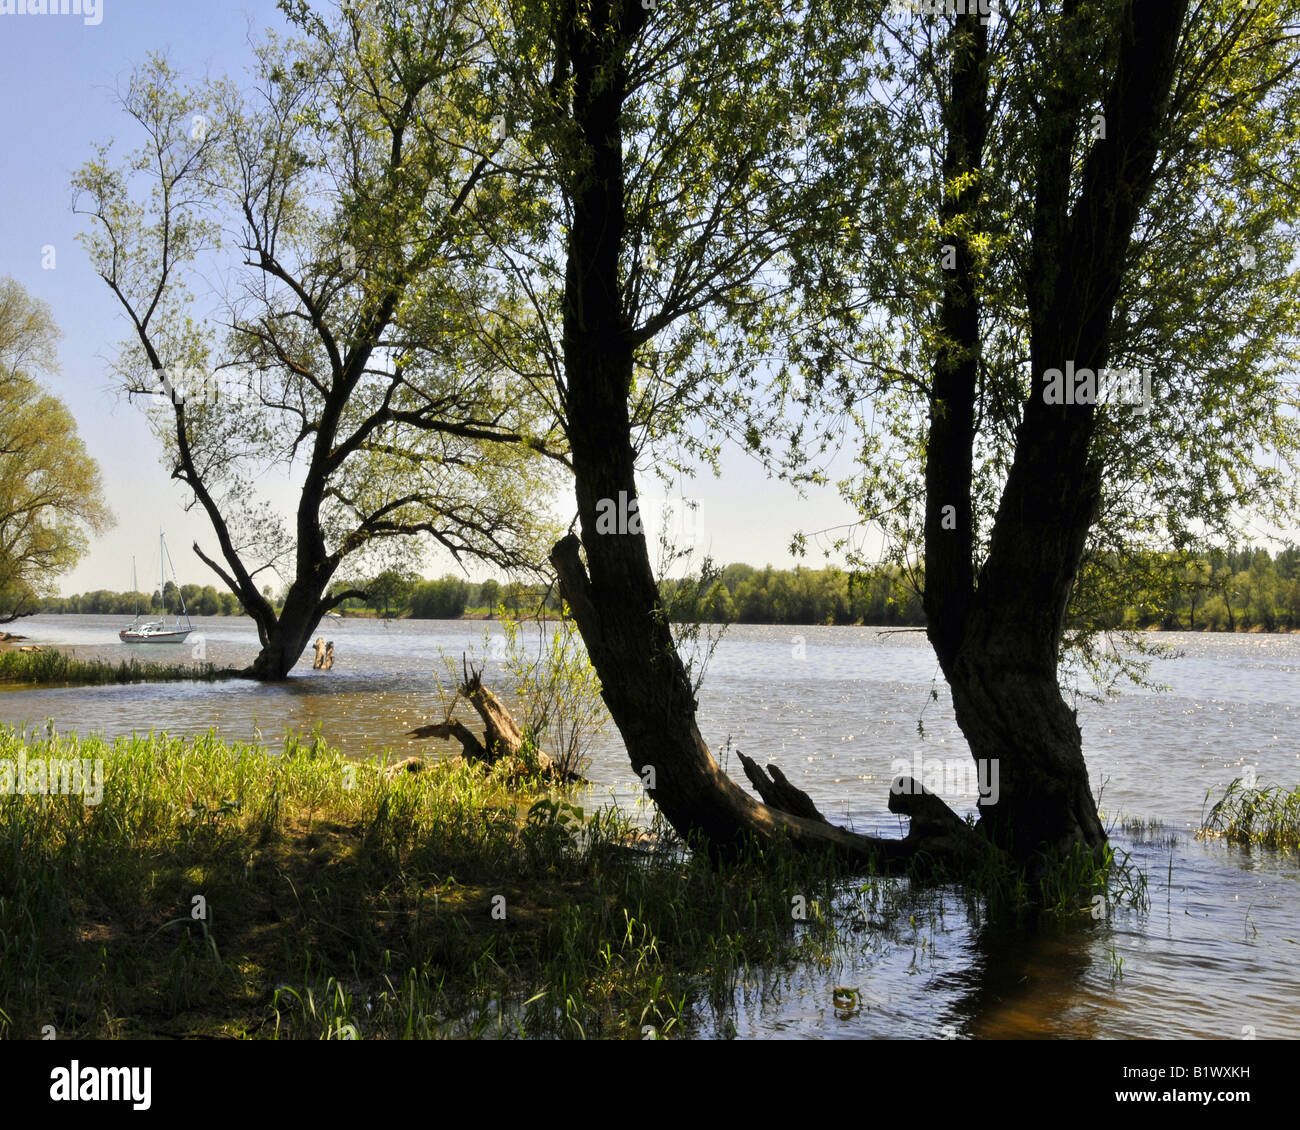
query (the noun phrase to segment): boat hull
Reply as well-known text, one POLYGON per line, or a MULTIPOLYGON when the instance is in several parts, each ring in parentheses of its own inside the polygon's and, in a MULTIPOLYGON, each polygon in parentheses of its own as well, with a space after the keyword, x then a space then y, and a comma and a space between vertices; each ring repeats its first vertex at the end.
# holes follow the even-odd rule
POLYGON ((152 643, 183 643, 193 629, 185 629, 177 631, 166 631, 150 633, 144 633, 128 629, 124 629, 119 633, 119 637, 123 643, 135 644, 152 643))

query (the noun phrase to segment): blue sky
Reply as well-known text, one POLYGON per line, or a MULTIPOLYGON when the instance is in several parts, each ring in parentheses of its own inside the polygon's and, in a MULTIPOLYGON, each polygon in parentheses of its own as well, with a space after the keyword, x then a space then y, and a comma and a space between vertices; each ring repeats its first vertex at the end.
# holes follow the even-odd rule
MULTIPOLYGON (((185 492, 162 468, 159 449, 139 410, 114 394, 106 366, 128 329, 112 295, 93 274, 75 237, 82 221, 71 212, 70 175, 91 155, 92 146, 116 136, 127 149, 137 144, 114 100, 114 92, 149 51, 161 51, 190 78, 227 74, 241 79, 250 56, 249 39, 284 24, 272 0, 252 0, 236 5, 191 3, 186 0, 100 0, 97 25, 78 15, 0 14, 0 61, 6 111, 0 122, 0 143, 5 156, 4 205, 0 213, 0 275, 9 275, 50 305, 64 336, 60 348, 62 372, 49 380, 50 390, 70 406, 89 451, 99 463, 116 524, 60 584, 65 593, 102 588, 129 589, 132 554, 149 561, 159 528, 165 529, 182 582, 217 583, 188 547, 196 539, 212 552, 215 540, 201 512, 184 510, 185 492)), ((792 533, 838 526, 856 517, 830 487, 803 499, 738 452, 730 452, 721 479, 702 478, 680 492, 700 500, 698 522, 704 549, 717 560, 791 565, 788 548, 792 533)), ((425 572, 440 573, 453 563, 431 554, 425 572)), ((19 4, 0 0, 0 13, 19 4)), ((837 465, 842 474, 850 470, 847 457, 837 465)))

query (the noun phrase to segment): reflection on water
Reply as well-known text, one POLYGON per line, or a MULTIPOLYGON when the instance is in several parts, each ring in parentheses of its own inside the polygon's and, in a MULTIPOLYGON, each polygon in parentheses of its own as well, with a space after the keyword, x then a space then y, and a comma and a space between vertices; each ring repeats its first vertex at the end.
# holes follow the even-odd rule
MULTIPOLYGON (((902 1037, 1267 1038, 1300 1036, 1300 863, 1296 857, 1197 841, 1192 836, 1206 800, 1252 764, 1262 782, 1300 783, 1296 689, 1300 676, 1300 636, 1170 634, 1161 638, 1184 653, 1153 671, 1169 692, 1129 691, 1111 702, 1079 706, 1090 770, 1109 821, 1132 815, 1164 821, 1158 834, 1114 831, 1113 842, 1147 873, 1151 906, 1145 915, 1119 907, 1104 920, 1020 929, 989 925, 955 890, 906 895, 903 933, 846 932, 846 949, 829 968, 755 971, 729 1018, 740 1036, 902 1037), (862 1008, 836 1009, 834 988, 857 987, 862 1008)), ((893 759, 967 757, 932 651, 922 634, 851 628, 732 627, 712 658, 700 698, 701 728, 727 763, 734 748, 777 762, 832 818, 866 831, 900 834, 900 824, 885 808, 893 759)), ((442 657, 477 656, 497 678, 500 629, 480 622, 351 621, 329 627, 339 659, 332 673, 311 672, 309 658, 282 684, 268 686, 242 681, 42 690, 10 689, 0 695, 0 719, 17 726, 52 719, 60 729, 116 735, 153 729, 275 740, 287 730, 320 730, 351 753, 453 752, 449 744, 414 741, 404 734, 444 711, 436 679, 451 684, 442 657)), ((114 617, 34 617, 20 629, 35 641, 63 644, 82 656, 123 657, 114 617)), ((590 775, 594 795, 632 807, 642 796, 614 734, 598 741, 590 775)), ((255 630, 247 619, 197 619, 208 661, 242 667, 258 650, 255 630)), ((143 658, 187 658, 186 646, 132 649, 143 658)), ((961 811, 974 808, 975 795, 945 790, 945 798, 961 811)))

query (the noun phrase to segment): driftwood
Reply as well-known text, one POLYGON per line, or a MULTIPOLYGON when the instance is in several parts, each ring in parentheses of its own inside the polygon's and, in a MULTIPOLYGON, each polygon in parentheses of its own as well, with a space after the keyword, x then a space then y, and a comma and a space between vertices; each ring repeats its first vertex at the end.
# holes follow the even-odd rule
POLYGON ((333 641, 326 642, 323 637, 318 637, 315 643, 315 657, 312 669, 319 670, 331 670, 334 663, 334 645, 333 641))
POLYGON ((424 726, 409 731, 408 737, 453 739, 459 742, 466 760, 493 765, 505 758, 513 762, 515 776, 535 775, 548 779, 567 782, 579 782, 583 780, 578 774, 561 768, 558 762, 543 750, 535 749, 532 754, 532 765, 523 754, 523 736, 519 726, 508 709, 493 692, 482 684, 481 672, 465 665, 463 681, 458 688, 457 698, 442 722, 424 726), (461 722, 450 717, 457 703, 463 696, 478 714, 484 725, 482 740, 461 722))
POLYGON ((753 760, 740 752, 739 757, 746 775, 764 802, 770 806, 794 815, 829 823, 817 809, 808 795, 789 782, 781 770, 775 764, 769 764, 766 773, 753 760))
POLYGON ((412 756, 388 767, 385 774, 390 781, 404 774, 415 774, 425 769, 425 763, 420 757, 412 756))
MULTIPOLYGON (((984 851, 987 846, 982 836, 958 816, 937 796, 912 778, 900 776, 892 781, 888 807, 891 812, 909 817, 909 831, 904 843, 915 845, 925 844, 925 851, 941 856, 968 857, 984 851)), ((776 765, 769 763, 766 773, 750 758, 740 752, 739 756, 746 775, 766 805, 772 808, 797 816, 829 824, 807 794, 793 785, 776 765)))

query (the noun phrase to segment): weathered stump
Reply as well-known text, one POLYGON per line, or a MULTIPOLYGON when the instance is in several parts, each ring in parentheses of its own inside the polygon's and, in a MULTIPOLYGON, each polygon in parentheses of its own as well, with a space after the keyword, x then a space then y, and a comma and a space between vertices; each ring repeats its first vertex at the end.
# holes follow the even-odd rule
POLYGON ((469 701, 485 725, 482 740, 458 720, 452 719, 450 709, 443 722, 416 728, 407 734, 411 737, 453 739, 461 744, 463 756, 468 760, 493 765, 506 758, 512 763, 516 777, 533 776, 567 782, 579 782, 584 779, 570 770, 563 769, 551 755, 536 747, 526 757, 522 731, 508 709, 493 692, 482 684, 480 672, 466 667, 463 681, 459 687, 457 701, 462 697, 469 701))

